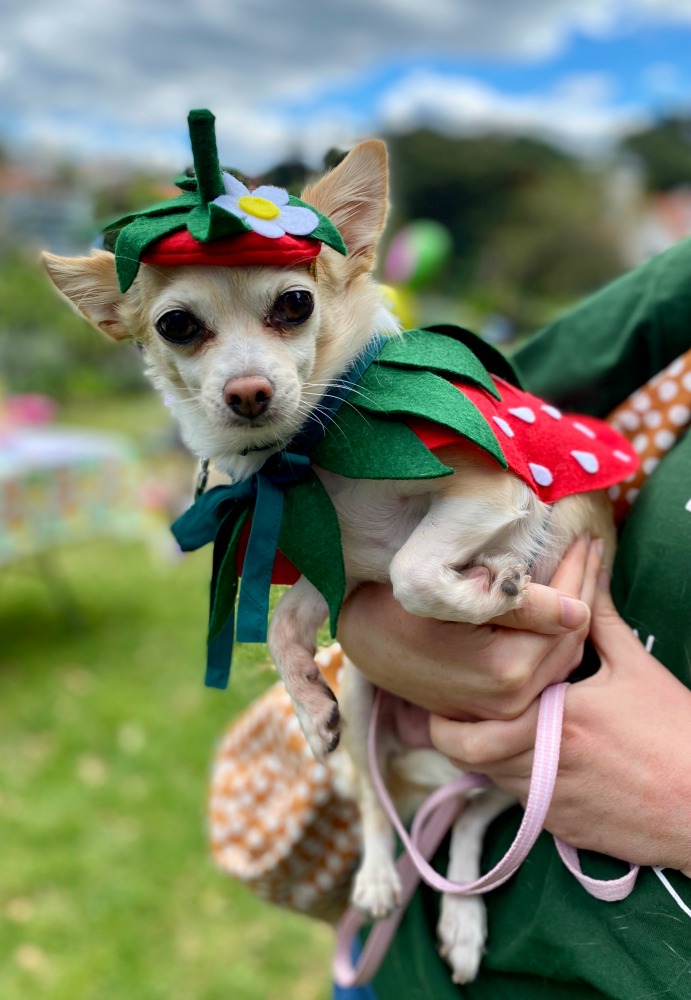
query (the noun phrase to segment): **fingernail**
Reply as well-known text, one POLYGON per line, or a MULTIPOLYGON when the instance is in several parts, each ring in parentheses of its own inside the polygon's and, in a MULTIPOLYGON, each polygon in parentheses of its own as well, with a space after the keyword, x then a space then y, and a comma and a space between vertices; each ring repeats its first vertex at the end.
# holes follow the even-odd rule
POLYGON ((589 611, 586 605, 581 601, 567 597, 560 596, 561 612, 561 624, 564 628, 571 629, 576 629, 587 623, 589 611))
POLYGON ((604 554, 604 540, 601 538, 597 538, 594 542, 595 550, 600 559, 602 559, 604 554))
POLYGON ((599 572, 597 582, 597 587, 602 590, 609 591, 610 589, 610 575, 608 570, 606 567, 602 567, 599 572))

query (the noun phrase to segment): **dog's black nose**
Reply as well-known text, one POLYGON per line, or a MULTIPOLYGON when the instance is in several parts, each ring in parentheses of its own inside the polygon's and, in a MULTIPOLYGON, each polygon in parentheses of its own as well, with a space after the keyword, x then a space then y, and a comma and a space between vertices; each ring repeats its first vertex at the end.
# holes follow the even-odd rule
POLYGON ((267 410, 273 395, 273 388, 270 382, 264 376, 247 376, 229 380, 224 387, 224 399, 236 415, 252 420, 261 415, 267 410))

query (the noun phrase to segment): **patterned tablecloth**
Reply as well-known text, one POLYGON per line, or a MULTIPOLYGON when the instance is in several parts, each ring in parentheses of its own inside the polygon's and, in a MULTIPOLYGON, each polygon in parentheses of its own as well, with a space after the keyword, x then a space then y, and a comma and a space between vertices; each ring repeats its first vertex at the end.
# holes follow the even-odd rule
POLYGON ((113 435, 55 426, 15 430, 0 433, 0 565, 29 556, 34 556, 56 546, 106 535, 131 539, 143 537, 145 523, 140 506, 141 470, 136 454, 126 439, 113 435))

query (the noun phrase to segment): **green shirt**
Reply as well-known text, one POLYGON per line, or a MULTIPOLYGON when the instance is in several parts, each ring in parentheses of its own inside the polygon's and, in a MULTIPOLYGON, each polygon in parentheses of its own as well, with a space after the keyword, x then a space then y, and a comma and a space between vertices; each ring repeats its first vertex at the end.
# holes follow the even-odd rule
MULTIPOLYGON (((452 985, 448 965, 437 955, 435 930, 439 899, 429 890, 417 892, 374 984, 378 1000, 452 1000, 461 997, 471 1000, 594 1000, 601 997, 622 1000, 657 997, 674 1000, 691 997, 691 920, 677 905, 651 869, 642 870, 632 896, 616 904, 594 900, 563 867, 550 836, 544 833, 518 873, 505 885, 486 896, 489 923, 487 949, 478 979, 463 987, 452 985)), ((542 331, 515 358, 527 388, 562 407, 603 416, 660 370, 691 347, 691 240, 687 240, 608 286, 542 331)), ((613 592, 618 609, 654 655, 685 684, 691 687, 691 438, 686 433, 658 466, 645 485, 623 529, 613 575, 613 592)), ((517 807, 495 820, 486 838, 482 870, 490 869, 509 847, 521 818, 517 807)), ((585 872, 608 879, 624 873, 628 867, 613 860, 581 853, 585 872)), ((676 872, 666 872, 680 896, 691 908, 691 882, 676 872)))

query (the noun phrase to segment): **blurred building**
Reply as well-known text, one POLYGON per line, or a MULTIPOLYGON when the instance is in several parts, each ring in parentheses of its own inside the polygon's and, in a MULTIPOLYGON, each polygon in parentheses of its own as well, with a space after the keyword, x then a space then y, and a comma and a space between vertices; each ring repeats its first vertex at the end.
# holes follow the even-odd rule
POLYGON ((32 171, 13 163, 2 163, 0 167, 0 252, 6 252, 18 245, 43 248, 61 254, 69 255, 81 253, 89 246, 94 228, 91 193, 61 178, 59 171, 32 171))

